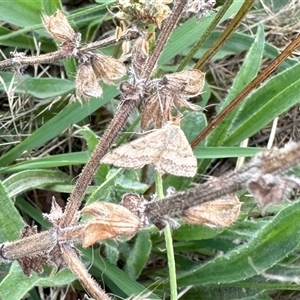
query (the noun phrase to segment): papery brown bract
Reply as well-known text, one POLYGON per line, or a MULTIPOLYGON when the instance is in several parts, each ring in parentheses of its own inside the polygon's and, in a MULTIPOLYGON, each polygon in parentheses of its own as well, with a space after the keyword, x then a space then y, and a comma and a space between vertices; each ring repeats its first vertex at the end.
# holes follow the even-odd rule
POLYGON ((258 177, 255 181, 254 179, 250 180, 247 184, 247 188, 261 208, 263 214, 268 205, 279 203, 285 199, 289 198, 293 192, 294 189, 298 189, 300 186, 300 180, 296 178, 292 177, 281 177, 277 175, 269 174, 265 174, 258 177))
POLYGON ((141 226, 140 219, 136 215, 132 213, 126 208, 120 205, 104 202, 95 202, 83 208, 82 212, 90 214, 92 216, 87 222, 84 230, 82 243, 83 247, 87 247, 93 244, 98 241, 111 238, 118 238, 123 236, 130 238, 135 235, 141 226))
POLYGON ((143 37, 139 37, 135 42, 132 51, 132 64, 136 75, 139 76, 142 72, 145 65, 148 59, 149 51, 149 44, 147 40, 143 37))
POLYGON ((104 82, 108 84, 112 84, 117 80, 121 78, 125 75, 127 71, 125 65, 119 60, 112 57, 106 56, 98 53, 91 56, 91 64, 96 75, 98 79, 99 78, 104 82))
POLYGON ((82 99, 83 97, 86 101, 87 100, 91 97, 99 97, 102 95, 103 91, 97 80, 97 78, 92 67, 89 63, 84 63, 79 66, 79 67, 77 71, 75 82, 76 92, 76 97, 80 103, 82 103, 82 99))
POLYGON ((173 98, 170 94, 162 92, 153 96, 147 101, 141 117, 141 127, 144 131, 150 128, 160 128, 169 121, 173 119, 173 116, 171 112, 174 107, 174 102, 173 98))
POLYGON ((205 73, 204 73, 197 69, 193 69, 191 70, 185 70, 180 72, 176 72, 171 74, 167 74, 163 76, 160 82, 162 88, 168 90, 172 94, 181 97, 188 97, 186 98, 194 97, 198 95, 202 92, 205 82, 205 73))
POLYGON ((57 10, 56 13, 50 16, 42 14, 42 21, 45 28, 50 35, 61 42, 62 42, 61 48, 65 55, 69 55, 69 56, 77 54, 77 47, 79 46, 81 38, 81 34, 77 33, 73 30, 64 14, 61 10, 57 10))
POLYGON ((229 226, 236 221, 238 217, 240 212, 241 204, 235 194, 231 194, 215 200, 203 203, 203 204, 191 207, 183 211, 182 217, 185 222, 189 224, 201 224, 214 227, 224 227, 229 226))

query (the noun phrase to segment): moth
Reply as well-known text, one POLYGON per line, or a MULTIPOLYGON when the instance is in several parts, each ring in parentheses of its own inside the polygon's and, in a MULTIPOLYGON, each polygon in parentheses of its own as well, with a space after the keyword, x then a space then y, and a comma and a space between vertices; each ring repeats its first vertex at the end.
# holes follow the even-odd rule
POLYGON ((120 167, 132 169, 137 169, 149 164, 153 164, 157 171, 163 174, 167 173, 178 176, 193 177, 197 174, 197 160, 193 153, 192 149, 184 133, 181 129, 179 124, 175 123, 167 123, 164 127, 155 130, 135 140, 125 144, 117 148, 105 155, 101 161, 104 164, 111 164, 117 167, 120 167))

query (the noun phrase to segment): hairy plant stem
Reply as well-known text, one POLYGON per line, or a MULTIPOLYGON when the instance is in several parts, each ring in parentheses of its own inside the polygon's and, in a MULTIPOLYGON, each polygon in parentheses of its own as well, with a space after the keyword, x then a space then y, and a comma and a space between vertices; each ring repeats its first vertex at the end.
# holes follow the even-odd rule
POLYGON ((253 159, 250 163, 245 165, 239 172, 230 172, 212 181, 197 185, 197 186, 164 198, 161 200, 149 202, 145 205, 145 209, 144 213, 149 222, 154 224, 161 221, 164 216, 175 217, 180 217, 185 209, 210 201, 235 192, 246 187, 247 183, 259 174, 277 174, 285 172, 291 168, 295 167, 300 164, 300 143, 295 143, 284 148, 263 152, 253 159))
POLYGON ((150 56, 148 61, 141 76, 141 77, 145 79, 149 79, 162 52, 162 51, 166 44, 171 34, 175 28, 178 21, 179 20, 184 8, 187 3, 187 0, 178 0, 175 7, 174 7, 172 12, 168 19, 165 21, 160 34, 156 43, 156 47, 155 47, 151 56, 150 56))
POLYGON ((78 221, 78 217, 76 217, 76 213, 78 210, 88 185, 89 185, 92 180, 95 173, 100 163, 100 161, 107 152, 109 148, 118 134, 122 129, 124 127, 129 116, 137 104, 136 101, 125 100, 121 104, 117 112, 106 130, 100 140, 91 156, 89 160, 83 169, 77 181, 74 189, 69 199, 60 224, 61 227, 65 227, 78 221))
POLYGON ((107 38, 103 40, 97 41, 84 46, 78 47, 76 54, 72 55, 64 53, 64 51, 60 50, 50 53, 34 56, 27 56, 29 57, 23 56, 15 57, 1 61, 0 62, 0 70, 2 69, 4 70, 8 68, 17 67, 19 68, 21 66, 38 64, 49 63, 66 58, 74 57, 76 58, 84 54, 89 51, 115 44, 123 41, 132 39, 136 39, 139 35, 138 31, 133 29, 128 29, 130 30, 124 32, 118 40, 113 36, 107 38))
MULTIPOLYGON (((82 171, 77 181, 74 189, 70 197, 64 213, 64 215, 61 221, 61 227, 65 227, 78 221, 78 217, 75 217, 77 211, 80 205, 88 185, 89 185, 100 163, 101 158, 105 155, 116 137, 125 125, 126 121, 133 110, 141 101, 140 95, 144 94, 142 90, 139 95, 135 95, 134 100, 129 98, 124 99, 118 109, 118 110, 106 131, 104 133, 101 139, 88 162, 82 171)), ((165 45, 181 14, 187 1, 188 0, 182 0, 177 2, 177 5, 168 19, 166 20, 154 50, 147 63, 144 69, 145 71, 142 77, 145 81, 149 80, 160 53, 165 45)))
POLYGON ((91 297, 92 296, 94 299, 99 300, 109 300, 111 299, 105 292, 90 275, 84 265, 79 258, 77 252, 76 254, 76 250, 69 245, 65 244, 64 244, 62 245, 61 246, 61 251, 63 255, 64 259, 68 264, 68 265, 72 272, 76 275, 78 279, 83 285, 87 290, 91 297))

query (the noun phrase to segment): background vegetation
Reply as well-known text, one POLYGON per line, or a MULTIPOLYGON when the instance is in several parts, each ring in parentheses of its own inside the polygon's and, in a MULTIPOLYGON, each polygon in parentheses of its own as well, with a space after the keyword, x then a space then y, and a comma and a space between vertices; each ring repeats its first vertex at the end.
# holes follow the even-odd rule
MULTIPOLYGON (((72 189, 76 178, 117 107, 119 90, 117 86, 105 86, 102 98, 93 98, 83 105, 73 101, 74 81, 77 67, 73 59, 58 62, 26 68, 22 74, 12 71, 0 71, 1 156, 0 161, 0 242, 15 240, 25 223, 38 225, 41 230, 49 227, 49 223, 43 219, 42 213, 49 212, 52 196, 63 206, 72 189)), ((180 299, 299 299, 300 270, 299 265, 300 203, 297 199, 269 207, 263 217, 250 196, 240 193, 239 198, 243 203, 239 219, 230 228, 214 228, 184 225, 173 232, 173 239, 180 299)), ((197 136, 213 116, 225 107, 279 52, 299 31, 300 4, 295 0, 258 0, 239 28, 206 66, 206 83, 204 93, 193 101, 206 109, 202 112, 186 112, 182 128, 190 141, 197 136)), ((298 140, 300 65, 296 53, 283 63, 275 74, 244 100, 242 104, 219 125, 194 152, 198 160, 199 175, 193 182, 200 182, 204 175, 218 176, 227 170, 234 168, 236 157, 251 156, 267 145, 282 146, 290 140, 298 140), (248 147, 242 149, 239 144, 249 138, 248 147), (268 142, 272 132, 276 138, 268 142)), ((131 241, 108 240, 88 249, 80 249, 83 258, 91 273, 113 295, 124 298, 152 290, 151 299, 167 299, 169 294, 168 271, 164 238, 154 227, 139 232, 131 241)), ((41 13, 52 14, 63 5, 60 0, 0 1, 1 20, 0 27, 1 58, 9 57, 12 51, 24 52, 28 55, 56 51, 56 45, 41 25, 41 13)), ((78 298, 86 294, 74 276, 67 268, 57 272, 47 268, 42 275, 33 274, 28 279, 22 272, 17 262, 0 266, 0 299, 62 299, 67 296, 78 298)), ((117 169, 102 164, 96 175, 94 185, 88 189, 87 202, 97 199, 118 203, 125 192, 145 193, 154 180, 153 170, 143 172, 117 169)), ((64 2, 64 8, 74 28, 82 33, 82 41, 88 43, 114 34, 115 22, 105 6, 117 1, 96 1, 77 3, 64 2)), ((205 31, 215 16, 215 12, 198 23, 195 18, 183 20, 173 34, 159 61, 158 70, 160 74, 176 70, 180 62, 205 31)), ((189 68, 208 50, 227 25, 229 18, 239 10, 244 1, 235 0, 222 21, 189 63, 189 68)), ((126 131, 119 136, 118 144, 128 141, 132 131, 137 132, 140 115, 137 110, 130 118, 126 131)), ((164 188, 174 187, 178 190, 186 189, 192 181, 169 175, 164 181, 164 188)), ((121 54, 121 45, 100 49, 104 53, 118 58, 121 54)), ((224 1, 218 1, 217 9, 224 1)))

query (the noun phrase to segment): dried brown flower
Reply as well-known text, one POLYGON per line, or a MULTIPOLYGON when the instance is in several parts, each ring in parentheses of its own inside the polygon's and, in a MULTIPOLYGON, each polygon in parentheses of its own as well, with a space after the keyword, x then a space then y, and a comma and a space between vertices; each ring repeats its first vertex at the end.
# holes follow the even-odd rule
POLYGON ((154 127, 155 128, 161 128, 167 122, 173 119, 172 110, 175 106, 173 97, 168 93, 162 92, 153 96, 147 101, 141 118, 141 128, 144 130, 154 127))
POLYGON ((103 91, 97 80, 97 78, 92 67, 89 63, 84 63, 79 66, 79 67, 77 72, 75 81, 76 91, 76 97, 80 103, 82 103, 82 99, 83 97, 86 101, 87 100, 91 97, 99 97, 102 95, 103 91))
POLYGON ((125 75, 127 71, 125 65, 119 60, 112 57, 106 56, 102 54, 98 53, 91 56, 91 64, 96 75, 98 79, 99 78, 104 82, 108 84, 112 84, 117 80, 121 78, 125 75))
POLYGON ((288 199, 292 194, 294 190, 300 188, 300 180, 296 178, 292 177, 281 177, 277 175, 269 174, 265 174, 255 179, 250 180, 247 184, 247 188, 254 197, 255 201, 259 204, 263 214, 265 210, 269 205, 279 203, 285 199, 288 199))
POLYGON ((172 3, 172 0, 156 0, 152 1, 136 0, 119 0, 119 4, 115 6, 120 10, 114 16, 122 20, 125 20, 129 22, 132 22, 139 26, 153 24, 161 28, 162 23, 169 15, 171 11, 169 7, 166 4, 172 3))
POLYGON ((171 74, 167 74, 163 76, 159 83, 162 89, 166 89, 173 95, 177 95, 177 97, 179 93, 182 98, 188 97, 186 98, 194 97, 198 95, 202 92, 205 82, 205 73, 204 73, 197 69, 190 70, 185 70, 180 72, 176 72, 171 74))
POLYGON ((147 61, 149 52, 149 44, 147 40, 143 37, 139 37, 135 42, 132 51, 132 64, 135 72, 138 77, 141 73, 147 61))
POLYGON ((188 102, 185 98, 193 97, 199 95, 203 89, 205 81, 205 74, 196 69, 164 75, 161 79, 153 81, 150 86, 156 90, 156 93, 145 102, 141 120, 141 128, 144 130, 148 129, 152 127, 156 128, 160 128, 168 121, 172 121, 174 117, 179 118, 181 114, 178 109, 184 107, 194 110, 201 110, 200 106, 188 102))
POLYGON ((235 194, 231 194, 222 197, 216 200, 211 201, 195 206, 189 208, 183 211, 182 217, 185 222, 189 224, 203 224, 208 226, 219 227, 224 227, 229 226, 236 221, 238 217, 240 212, 241 204, 235 194))
POLYGON ((93 244, 98 241, 110 238, 118 238, 124 236, 130 238, 135 235, 135 234, 141 226, 140 219, 126 208, 120 205, 104 202, 95 202, 83 208, 82 212, 93 216, 88 220, 84 230, 82 243, 83 247, 87 247, 93 244))
POLYGON ((209 16, 210 12, 213 8, 215 6, 216 2, 215 0, 190 0, 187 5, 186 8, 186 17, 188 17, 192 14, 196 14, 197 16, 197 20, 201 20, 204 17, 209 16))
POLYGON ((66 52, 70 54, 70 55, 75 54, 74 52, 79 45, 81 37, 81 33, 75 33, 75 32, 70 25, 65 15, 61 10, 57 10, 55 14, 50 16, 46 15, 47 14, 42 14, 42 21, 45 28, 50 35, 61 42, 62 42, 62 49, 66 52))

